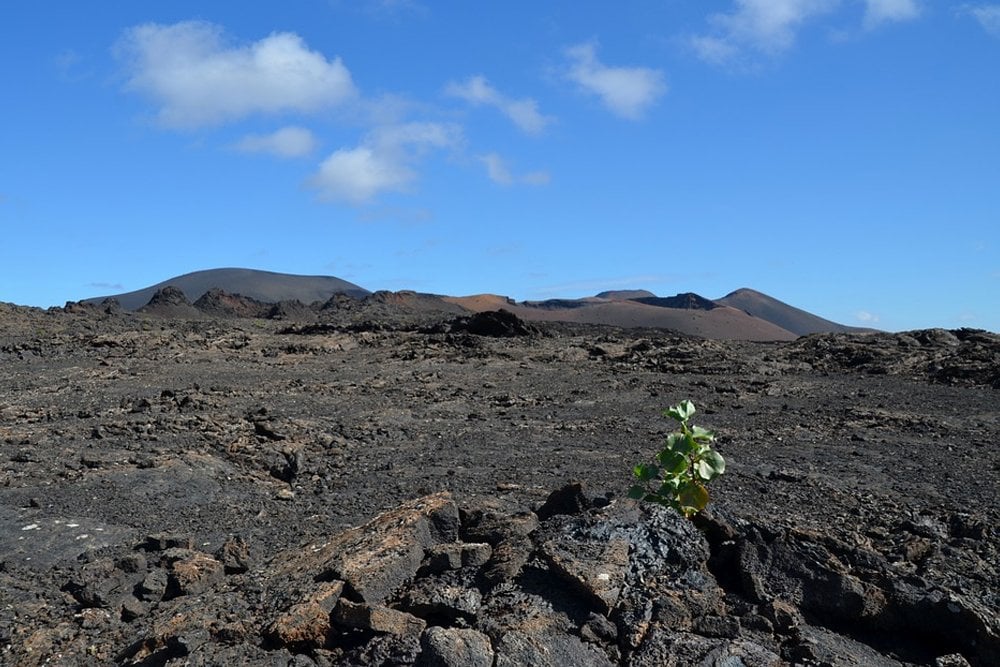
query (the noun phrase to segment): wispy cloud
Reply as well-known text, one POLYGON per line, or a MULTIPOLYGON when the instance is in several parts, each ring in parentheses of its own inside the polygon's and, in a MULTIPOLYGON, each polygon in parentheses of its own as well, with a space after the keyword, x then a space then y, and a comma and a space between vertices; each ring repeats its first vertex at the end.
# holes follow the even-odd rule
POLYGON ((597 59, 595 43, 582 43, 565 50, 570 63, 566 76, 583 90, 599 97, 604 105, 615 114, 625 119, 634 120, 640 119, 654 103, 667 92, 664 73, 660 70, 643 67, 616 67, 605 65, 597 59))
POLYGON ((879 322, 880 318, 878 315, 865 310, 860 310, 855 313, 856 320, 864 324, 869 325, 875 324, 879 322))
POLYGON ((967 4, 962 6, 960 11, 973 17, 988 34, 1000 38, 1000 4, 981 4, 977 5, 967 4))
POLYGON ((294 126, 287 126, 267 135, 248 135, 232 146, 237 151, 249 153, 265 153, 284 158, 306 157, 316 149, 318 142, 316 138, 310 130, 294 126))
POLYGON ((446 93, 460 98, 473 105, 483 105, 495 107, 505 115, 520 129, 529 134, 540 134, 553 121, 552 117, 544 115, 539 111, 537 102, 530 98, 513 98, 503 94, 491 85, 485 77, 480 75, 471 77, 463 82, 452 82, 446 86, 446 93))
MULTIPOLYGON (((922 15, 924 0, 862 0, 858 2, 845 2, 841 0, 734 0, 731 11, 713 13, 708 18, 709 29, 705 32, 688 37, 688 44, 697 56, 708 63, 719 65, 746 64, 759 56, 776 57, 793 48, 801 31, 808 25, 845 6, 863 5, 864 9, 861 25, 868 31, 885 24, 914 20, 922 15)), ((852 31, 840 29, 831 32, 842 37, 852 31)))
POLYGON ((885 23, 906 21, 918 18, 923 10, 918 0, 865 0, 866 8, 863 21, 865 28, 871 29, 885 23))
POLYGON ((732 61, 748 50, 769 55, 776 55, 788 50, 794 45, 797 32, 807 22, 836 8, 840 0, 736 0, 733 11, 712 14, 708 19, 711 28, 708 34, 694 36, 690 40, 690 45, 699 57, 714 64, 724 64, 732 61))
POLYGON ((478 157, 479 161, 483 163, 486 168, 490 180, 497 184, 507 186, 515 184, 536 185, 536 186, 545 185, 550 182, 550 174, 545 171, 535 171, 517 175, 512 173, 506 161, 498 153, 488 153, 478 157))
POLYGON ((53 60, 53 64, 61 80, 69 82, 75 82, 82 81, 92 76, 93 72, 87 64, 85 59, 76 50, 68 49, 59 53, 53 60))
POLYGON ((462 134, 460 128, 454 125, 428 122, 414 122, 379 128, 369 134, 358 147, 340 149, 331 154, 320 164, 318 172, 309 180, 309 185, 317 190, 321 199, 329 201, 341 201, 356 205, 365 204, 384 191, 405 192, 418 177, 413 166, 430 150, 454 147, 460 143, 462 134))
POLYGON ((310 50, 298 35, 287 32, 275 33, 248 45, 234 46, 227 44, 221 27, 206 22, 190 21, 166 25, 151 23, 129 28, 119 42, 117 52, 130 69, 128 87, 151 97, 159 107, 157 118, 164 126, 179 128, 191 128, 218 124, 258 113, 270 114, 288 112, 310 113, 333 107, 355 97, 356 93, 350 73, 338 57, 330 61, 319 52, 310 50))

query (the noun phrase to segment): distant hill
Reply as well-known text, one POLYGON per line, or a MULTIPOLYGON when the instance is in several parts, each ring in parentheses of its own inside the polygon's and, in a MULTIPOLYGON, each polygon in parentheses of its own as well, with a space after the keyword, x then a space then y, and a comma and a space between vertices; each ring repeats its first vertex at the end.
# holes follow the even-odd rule
POLYGON ((446 296, 405 291, 373 293, 353 283, 332 276, 305 276, 238 268, 225 268, 188 273, 133 292, 84 299, 84 303, 97 304, 111 297, 127 310, 163 317, 255 317, 309 321, 319 320, 427 323, 437 318, 504 309, 527 321, 545 321, 646 328, 668 329, 702 338, 769 341, 791 340, 810 333, 859 333, 873 330, 840 325, 751 289, 739 289, 715 301, 690 292, 662 297, 645 290, 613 290, 582 298, 518 302, 500 295, 446 296))
POLYGON ((639 299, 641 298, 656 297, 655 293, 645 290, 611 290, 598 293, 595 297, 599 299, 618 300, 639 299))
POLYGON ((109 298, 116 299, 124 309, 134 311, 146 305, 161 288, 172 286, 181 291, 189 302, 194 303, 213 288, 234 295, 239 295, 263 302, 297 301, 307 304, 319 301, 326 301, 335 294, 340 293, 359 298, 367 296, 370 292, 362 287, 341 279, 329 276, 305 276, 239 268, 223 268, 193 272, 172 278, 142 289, 126 293, 84 299, 84 303, 99 303, 109 298))
POLYGON ((687 334, 713 339, 764 340, 793 340, 798 336, 770 322, 752 316, 738 309, 716 304, 696 295, 681 295, 665 298, 651 297, 611 300, 591 297, 577 300, 557 299, 539 302, 514 302, 508 298, 495 295, 477 295, 468 297, 442 297, 447 301, 476 312, 503 308, 528 321, 553 321, 608 325, 621 327, 664 328, 687 334), (672 307, 660 303, 680 305, 672 307))
POLYGON ((754 317, 762 319, 800 336, 812 333, 861 333, 874 330, 843 325, 825 319, 790 305, 760 292, 746 288, 741 288, 715 301, 715 303, 739 309, 754 317))

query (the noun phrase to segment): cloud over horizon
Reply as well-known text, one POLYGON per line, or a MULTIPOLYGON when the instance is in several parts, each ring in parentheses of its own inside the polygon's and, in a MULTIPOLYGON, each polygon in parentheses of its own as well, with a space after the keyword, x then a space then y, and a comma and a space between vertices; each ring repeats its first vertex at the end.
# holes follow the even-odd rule
POLYGON ((639 120, 654 103, 667 92, 664 73, 660 70, 643 67, 614 67, 606 65, 597 59, 595 43, 583 43, 568 48, 565 52, 571 63, 566 76, 586 92, 598 96, 606 107, 617 116, 630 120, 639 120))
POLYGON ((157 120, 166 127, 185 129, 216 125, 255 114, 312 113, 337 106, 355 97, 357 93, 350 73, 339 58, 328 60, 321 53, 309 49, 299 35, 288 32, 276 32, 249 45, 235 46, 227 45, 221 26, 201 21, 186 21, 168 25, 149 23, 127 29, 115 49, 129 70, 128 88, 147 95, 158 105, 157 120))
POLYGON ((453 82, 446 85, 446 93, 476 106, 484 105, 495 107, 511 120, 517 127, 526 133, 536 135, 541 133, 554 119, 539 113, 537 102, 531 98, 523 98, 517 99, 506 96, 493 87, 483 75, 471 76, 462 83, 453 82))

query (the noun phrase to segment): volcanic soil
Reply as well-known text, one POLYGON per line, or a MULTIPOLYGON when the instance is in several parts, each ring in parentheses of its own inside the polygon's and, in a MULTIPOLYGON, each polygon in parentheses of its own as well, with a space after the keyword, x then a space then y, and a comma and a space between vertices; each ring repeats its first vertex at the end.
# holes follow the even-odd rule
POLYGON ((0 663, 11 665, 357 664, 538 665, 1000 664, 1000 392, 1000 335, 971 330, 859 335, 815 334, 785 343, 705 340, 654 330, 521 322, 502 314, 442 315, 437 323, 366 320, 171 319, 84 305, 44 311, 0 303, 0 663), (687 397, 699 408, 693 422, 716 431, 728 472, 710 485, 712 505, 694 522, 625 498, 634 464, 651 459, 672 425, 660 411, 687 397))

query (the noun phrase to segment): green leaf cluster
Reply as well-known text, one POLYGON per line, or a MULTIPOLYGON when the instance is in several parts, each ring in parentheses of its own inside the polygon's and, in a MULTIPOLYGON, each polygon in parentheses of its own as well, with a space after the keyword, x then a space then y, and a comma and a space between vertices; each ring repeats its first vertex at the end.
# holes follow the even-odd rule
POLYGON ((662 414, 679 422, 680 430, 669 434, 666 438, 663 449, 655 456, 655 463, 641 463, 632 470, 638 483, 631 487, 628 494, 630 498, 657 503, 674 509, 689 518, 706 507, 710 497, 705 484, 725 472, 725 461, 721 455, 710 447, 715 438, 711 431, 688 423, 697 410, 691 400, 685 400, 665 410, 662 414))

